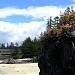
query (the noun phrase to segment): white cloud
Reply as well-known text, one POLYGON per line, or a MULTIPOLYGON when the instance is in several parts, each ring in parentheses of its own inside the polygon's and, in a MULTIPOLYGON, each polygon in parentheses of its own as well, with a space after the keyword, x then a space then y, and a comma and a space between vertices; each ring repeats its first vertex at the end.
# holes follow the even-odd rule
MULTIPOLYGON (((45 29, 45 25, 46 25, 44 21, 34 21, 27 23, 19 23, 17 24, 9 22, 1 21, 0 22, 0 42, 12 42, 10 41, 15 42, 22 42, 26 37, 30 36, 31 38, 35 38, 34 37, 39 35, 41 32, 42 31, 46 30, 45 29)), ((39 19, 43 18, 44 20, 48 20, 46 19, 50 16, 54 16, 52 17, 57 16, 61 13, 59 12, 65 10, 65 6, 63 9, 63 7, 49 6, 45 6, 43 7, 29 7, 25 9, 13 8, 4 8, 0 9, 0 18, 5 18, 9 16, 17 15, 30 16, 35 20, 36 19, 37 19, 41 18, 39 19)))
POLYGON ((19 42, 23 41, 26 37, 30 36, 32 38, 36 36, 37 35, 38 35, 38 31, 39 33, 40 29, 39 32, 38 29, 42 27, 44 23, 42 20, 42 22, 38 22, 34 21, 29 23, 22 23, 16 24, 12 23, 12 25, 10 22, 6 22, 0 21, 0 33, 3 33, 1 34, 0 34, 1 38, 0 36, 0 41, 1 43, 4 39, 4 41, 7 40, 6 42, 19 42), (35 33, 31 33, 33 32, 35 33), (35 32, 37 32, 37 33, 36 33, 35 32), (32 36, 32 34, 33 34, 33 35, 32 36), (3 39, 3 40, 2 41, 2 39, 3 39))
POLYGON ((52 16, 56 16, 60 14, 60 11, 63 11, 65 9, 61 7, 51 6, 45 6, 43 7, 29 7, 25 9, 13 8, 6 8, 0 9, 0 18, 5 18, 9 16, 16 15, 29 16, 31 16, 36 19, 46 17, 52 16))

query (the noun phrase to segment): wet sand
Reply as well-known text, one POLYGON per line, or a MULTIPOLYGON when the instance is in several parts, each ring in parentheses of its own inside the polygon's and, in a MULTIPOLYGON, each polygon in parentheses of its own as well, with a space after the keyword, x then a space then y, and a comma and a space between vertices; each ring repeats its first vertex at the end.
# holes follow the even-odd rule
POLYGON ((37 63, 27 63, 25 64, 0 64, 0 75, 39 75, 39 71, 40 71, 37 63))

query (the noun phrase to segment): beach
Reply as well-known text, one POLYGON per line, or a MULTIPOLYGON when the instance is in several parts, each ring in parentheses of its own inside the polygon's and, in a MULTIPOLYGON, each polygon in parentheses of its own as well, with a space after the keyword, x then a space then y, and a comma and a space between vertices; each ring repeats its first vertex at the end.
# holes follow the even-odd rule
POLYGON ((0 75, 39 75, 39 70, 40 72, 38 65, 38 63, 27 63, 23 64, 0 64, 0 75))

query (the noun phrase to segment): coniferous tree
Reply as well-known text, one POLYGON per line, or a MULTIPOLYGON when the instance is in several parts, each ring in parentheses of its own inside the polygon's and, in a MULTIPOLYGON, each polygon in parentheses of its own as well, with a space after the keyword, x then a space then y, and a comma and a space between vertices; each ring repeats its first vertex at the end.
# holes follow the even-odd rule
POLYGON ((75 40, 74 42, 75 36, 75 12, 68 7, 62 15, 60 15, 59 20, 56 16, 55 19, 56 24, 55 22, 54 25, 55 26, 56 26, 57 23, 57 27, 50 27, 49 26, 49 22, 46 24, 48 24, 47 29, 48 30, 44 32, 41 36, 41 41, 43 46, 42 53, 39 57, 39 61, 38 66, 39 64, 40 71, 39 75, 47 75, 45 74, 50 75, 75 75, 75 65, 74 67, 75 63, 75 58, 74 60, 75 54, 75 50, 74 52, 75 48, 74 49, 75 40))

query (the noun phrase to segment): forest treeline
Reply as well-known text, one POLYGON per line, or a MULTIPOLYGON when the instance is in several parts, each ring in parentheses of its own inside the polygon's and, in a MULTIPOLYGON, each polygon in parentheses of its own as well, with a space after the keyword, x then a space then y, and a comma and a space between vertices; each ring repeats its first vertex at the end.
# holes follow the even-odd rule
POLYGON ((16 41, 15 45, 12 41, 9 45, 8 42, 5 46, 5 43, 0 43, 0 49, 11 49, 13 53, 9 56, 16 59, 19 58, 29 58, 38 57, 38 56, 40 53, 42 49, 42 45, 40 39, 36 39, 36 36, 33 40, 29 37, 25 39, 21 44, 20 46, 16 41))

